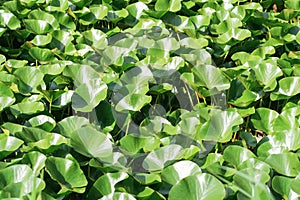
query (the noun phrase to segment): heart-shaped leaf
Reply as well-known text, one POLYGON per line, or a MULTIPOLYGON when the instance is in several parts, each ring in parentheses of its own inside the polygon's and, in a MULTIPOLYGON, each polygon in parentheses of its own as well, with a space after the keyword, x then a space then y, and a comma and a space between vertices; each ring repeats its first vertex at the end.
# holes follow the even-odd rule
POLYGON ((34 67, 25 66, 25 67, 18 68, 14 73, 14 74, 18 79, 18 87, 19 91, 26 94, 37 88, 37 87, 43 83, 43 79, 44 75, 40 70, 34 67))
POLYGON ((37 127, 42 129, 46 131, 52 131, 56 125, 56 123, 54 119, 48 116, 44 115, 39 115, 37 116, 36 116, 28 120, 28 125, 29 125, 33 127, 37 127))
POLYGON ((17 138, 12 136, 8 136, 4 134, 0 134, 0 158, 1 160, 10 154, 18 149, 24 142, 21 140, 17 138))
POLYGON ((104 134, 89 126, 85 126, 73 131, 70 135, 71 142, 71 146, 78 152, 85 156, 98 158, 109 157, 112 153, 112 143, 108 138, 108 136, 104 134))
POLYGON ((255 156, 252 152, 247 149, 244 148, 239 146, 233 145, 229 146, 224 150, 224 152, 223 157, 225 161, 229 162, 236 166, 240 165, 242 163, 247 160, 251 158, 254 158, 255 156))
POLYGON ((192 71, 194 75, 194 80, 196 84, 196 85, 205 87, 209 90, 212 91, 211 93, 213 94, 213 89, 215 89, 218 91, 220 91, 228 89, 230 86, 228 79, 223 75, 219 69, 211 65, 203 65, 201 66, 195 66, 192 70, 192 71))
POLYGON ((45 162, 46 166, 46 170, 53 180, 57 181, 61 185, 62 189, 73 190, 71 191, 82 193, 85 191, 85 187, 88 183, 86 178, 77 161, 73 159, 68 157, 64 158, 49 156, 45 162))
POLYGON ((91 112, 101 101, 105 99, 107 92, 107 85, 103 83, 100 79, 93 79, 95 80, 91 80, 85 84, 83 84, 77 87, 72 97, 72 108, 77 111, 84 112, 91 112))
POLYGON ((162 179, 168 183, 172 185, 174 185, 180 181, 181 180, 189 176, 191 176, 202 173, 200 167, 195 163, 191 161, 180 161, 164 169, 162 173, 162 179))
POLYGON ((282 99, 286 99, 292 96, 296 95, 300 93, 300 89, 298 86, 300 83, 300 77, 288 77, 281 79, 279 82, 279 90, 271 94, 271 99, 274 100, 282 99))
POLYGON ((0 83, 0 112, 5 108, 10 106, 15 102, 15 98, 13 93, 9 87, 5 84, 1 82, 0 83))
POLYGON ((291 178, 286 177, 282 176, 275 176, 272 180, 272 187, 276 192, 280 194, 285 198, 289 199, 298 198, 300 197, 300 194, 298 194, 294 191, 292 190, 291 186, 293 179, 291 178))
POLYGON ((171 200, 183 199, 196 200, 214 200, 223 199, 225 196, 225 190, 223 186, 220 181, 219 181, 213 176, 209 174, 205 173, 204 173, 202 174, 201 174, 190 176, 180 181, 170 189, 169 198, 171 200))
POLYGON ((283 175, 288 176, 294 177, 297 176, 300 169, 300 162, 298 158, 297 154, 288 152, 290 153, 288 153, 272 154, 267 157, 265 161, 267 163, 279 173, 283 175))
POLYGON ((210 119, 206 122, 203 125, 200 130, 199 138, 206 140, 209 140, 222 142, 226 142, 230 140, 232 136, 233 132, 233 127, 243 123, 243 119, 241 117, 237 112, 231 111, 223 111, 215 109, 213 110, 212 110, 210 119))
POLYGON ((153 151, 147 155, 147 156, 143 162, 143 166, 146 170, 153 171, 161 170, 166 166, 177 160, 178 160, 182 157, 183 153, 183 148, 180 146, 175 144, 171 144, 171 145, 166 146, 153 151))
POLYGON ((13 198, 17 198, 22 197, 26 195, 31 194, 34 192, 41 192, 45 187, 45 182, 41 179, 34 176, 33 172, 29 166, 22 164, 15 164, 15 165, 7 167, 7 168, 0 170, 0 175, 2 182, 1 180, 2 183, 0 187, 0 196, 2 200, 8 196, 13 198))
POLYGON ((251 121, 255 127, 256 129, 261 130, 269 134, 270 132, 271 134, 274 130, 273 126, 273 122, 279 115, 276 111, 266 108, 258 108, 257 110, 256 108, 256 113, 251 117, 251 121))
POLYGON ((127 173, 123 172, 119 172, 115 173, 108 173, 98 178, 95 182, 90 190, 88 197, 90 198, 94 198, 94 199, 107 195, 112 194, 116 191, 115 186, 117 183, 122 181, 129 177, 127 173))

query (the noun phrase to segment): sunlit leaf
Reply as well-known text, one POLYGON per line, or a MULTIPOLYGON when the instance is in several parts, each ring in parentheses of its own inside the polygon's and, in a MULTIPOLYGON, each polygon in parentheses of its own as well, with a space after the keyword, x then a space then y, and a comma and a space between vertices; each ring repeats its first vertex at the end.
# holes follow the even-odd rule
POLYGON ((19 139, 12 136, 8 136, 4 134, 0 134, 0 159, 2 159, 18 149, 23 143, 23 141, 19 139))
POLYGON ((237 166, 247 160, 251 158, 253 158, 256 156, 249 150, 239 146, 231 145, 232 146, 228 146, 224 151, 223 156, 224 160, 231 163, 236 166, 237 166))
POLYGON ((118 172, 116 173, 108 173, 98 178, 93 185, 89 193, 88 197, 91 198, 99 198, 99 197, 107 195, 112 194, 115 192, 115 185, 119 182, 120 182, 129 177, 125 172, 118 172))
POLYGON ((251 120, 256 129, 264 131, 267 133, 271 133, 274 131, 272 123, 279 115, 276 111, 270 109, 264 108, 259 108, 255 110, 257 111, 256 112, 253 116, 252 114, 251 120))
POLYGON ((143 166, 146 170, 153 171, 162 170, 164 167, 181 158, 182 154, 182 147, 178 145, 172 144, 153 151, 147 155, 147 156, 143 162, 143 166))
POLYGON ((15 101, 14 95, 10 88, 5 84, 1 82, 0 83, 0 113, 4 108, 8 107, 14 103, 15 101))
POLYGON ((1 199, 7 197, 8 194, 11 197, 22 197, 28 194, 35 192, 41 192, 45 187, 45 183, 42 179, 35 177, 32 170, 29 166, 22 164, 15 164, 15 165, 7 167, 7 168, 0 170, 1 183, 2 183, 0 187, 0 195, 1 199))
POLYGON ((171 188, 170 192, 169 197, 170 200, 174 200, 180 198, 180 199, 201 200, 213 200, 223 199, 225 196, 225 190, 223 186, 220 181, 213 176, 209 174, 205 173, 202 174, 190 176, 180 181, 175 185, 171 188))
POLYGON ((189 161, 180 161, 164 169, 162 173, 162 179, 167 182, 173 185, 174 185, 180 181, 181 180, 189 176, 192 176, 197 174, 201 174, 201 170, 199 166, 193 162, 189 161))
POLYGON ((295 177, 298 173, 300 169, 300 162, 298 158, 297 154, 293 153, 281 153, 279 154, 273 154, 269 155, 265 161, 267 163, 276 171, 281 174, 287 176, 295 177))
POLYGON ((46 171, 48 172, 52 179, 56 181, 61 184, 62 189, 66 188, 69 190, 74 190, 82 188, 84 190, 79 192, 84 192, 87 182, 86 178, 77 161, 73 159, 66 157, 68 158, 64 158, 49 156, 51 157, 48 157, 45 164, 46 164, 46 171))
POLYGON ((70 135, 71 142, 71 146, 78 152, 86 156, 98 158, 107 157, 112 153, 112 143, 106 135, 89 126, 85 126, 73 131, 70 135))

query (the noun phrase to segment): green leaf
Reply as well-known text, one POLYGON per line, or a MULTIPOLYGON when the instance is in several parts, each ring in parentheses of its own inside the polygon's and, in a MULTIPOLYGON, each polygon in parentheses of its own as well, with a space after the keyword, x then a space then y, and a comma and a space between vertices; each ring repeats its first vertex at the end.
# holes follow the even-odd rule
POLYGON ((85 126, 73 131, 70 135, 71 143, 71 145, 74 149, 76 151, 87 157, 102 158, 110 156, 112 153, 112 143, 109 139, 107 135, 104 134, 89 126, 85 126))
POLYGON ((18 149, 24 142, 21 140, 12 136, 8 136, 4 134, 0 134, 0 158, 1 160, 10 154, 18 149))
POLYGON ((71 0, 70 2, 76 6, 76 7, 83 8, 81 7, 89 5, 92 1, 93 0, 88 0, 84 2, 80 0, 71 0))
POLYGON ((15 30, 21 27, 21 23, 20 21, 15 15, 8 11, 4 10, 1 9, 0 12, 0 23, 3 27, 7 27, 12 30, 15 30))
POLYGON ((69 64, 64 68, 63 75, 69 77, 73 79, 74 81, 75 86, 79 86, 82 84, 88 84, 91 80, 95 79, 99 79, 100 77, 99 73, 93 68, 91 66, 87 65, 73 64, 69 64))
POLYGON ((13 198, 14 197, 23 197, 26 195, 31 194, 35 192, 37 193, 42 191, 45 187, 45 182, 41 179, 34 176, 33 172, 29 166, 22 164, 15 164, 4 169, 0 170, 1 185, 0 186, 0 198, 3 199, 7 197, 8 196, 13 198))
POLYGON ((260 95, 252 91, 248 90, 244 90, 241 96, 234 100, 231 100, 229 103, 236 106, 243 107, 247 107, 251 104, 256 101, 260 98, 260 95))
POLYGON ((25 94, 35 90, 37 87, 43 83, 43 79, 44 75, 40 70, 34 67, 26 66, 24 67, 18 68, 14 73, 14 74, 18 79, 18 88, 20 92, 25 94))
POLYGON ((287 109, 282 111, 282 112, 279 116, 279 117, 274 120, 274 129, 277 131, 285 131, 293 129, 297 129, 299 123, 297 120, 297 116, 299 116, 300 114, 300 107, 294 107, 287 109))
POLYGON ((223 156, 221 154, 217 153, 209 153, 206 158, 205 163, 200 167, 203 169, 205 169, 214 164, 217 163, 221 165, 222 165, 222 164, 224 161, 223 156))
POLYGON ((269 174, 271 167, 266 163, 256 158, 249 158, 238 165, 238 170, 240 170, 248 168, 266 172, 268 174, 269 174))
POLYGON ((14 68, 20 68, 25 66, 28 62, 27 60, 19 60, 13 59, 9 59, 6 61, 6 65, 9 67, 14 68))
POLYGON ((127 6, 126 8, 129 14, 129 15, 126 20, 127 23, 130 24, 135 25, 133 24, 137 23, 140 18, 143 14, 144 9, 145 10, 148 10, 148 6, 142 2, 136 2, 138 3, 133 3, 127 6))
POLYGON ((292 180, 291 185, 291 189, 297 193, 299 196, 300 194, 300 190, 298 186, 299 186, 300 180, 300 176, 299 175, 294 179, 292 180))
POLYGON ((159 183, 161 182, 161 178, 160 175, 156 174, 152 173, 154 174, 140 173, 136 173, 134 177, 135 177, 136 181, 137 180, 141 183, 145 185, 149 185, 159 183))
MULTIPOLYGON (((57 13, 53 13, 53 15, 57 20, 61 27, 61 29, 66 29, 75 30, 76 28, 76 26, 74 22, 71 17, 67 13, 63 12, 55 12, 57 13)), ((52 0, 51 2, 53 2, 52 0)))
POLYGON ((210 21, 211 17, 207 15, 198 15, 194 16, 191 16, 190 19, 191 21, 196 27, 198 29, 204 26, 208 26, 210 23, 210 21))
POLYGON ((271 62, 270 63, 266 62, 267 63, 261 63, 252 68, 254 71, 258 81, 261 81, 264 86, 265 84, 265 91, 270 91, 274 90, 277 84, 276 79, 278 77, 282 76, 283 74, 279 67, 277 67, 275 63, 271 62))
POLYGON ((35 9, 31 11, 28 16, 29 19, 42 20, 46 21, 47 23, 51 25, 51 28, 52 26, 54 30, 59 29, 59 25, 55 17, 51 14, 47 12, 45 12, 39 9, 35 9))
POLYGON ((73 55, 76 51, 74 44, 71 42, 75 39, 74 38, 70 32, 61 30, 57 30, 52 33, 52 41, 50 45, 50 47, 54 49, 56 48, 64 52, 69 55, 73 55))
POLYGON ((58 75, 61 74, 68 63, 65 63, 61 62, 63 63, 47 64, 40 65, 38 69, 44 74, 54 75, 58 75))
POLYGON ((98 200, 136 200, 136 198, 130 194, 126 193, 116 192, 117 193, 110 194, 105 196, 98 200))
POLYGON ((14 96, 14 94, 10 88, 5 84, 1 82, 0 83, 0 112, 7 107, 11 106, 15 101, 16 100, 14 96))
POLYGON ((196 38, 187 37, 181 40, 180 41, 180 45, 185 47, 187 48, 200 49, 207 46, 208 45, 208 41, 206 39, 202 38, 194 39, 196 38))
POLYGON ((46 7, 46 10, 49 11, 64 11, 68 9, 69 8, 68 3, 68 1, 66 0, 52 0, 49 6, 46 7))
MULTIPOLYGON (((250 54, 255 55, 256 55, 265 59, 267 55, 271 55, 275 54, 276 51, 274 47, 272 46, 264 46, 256 49, 250 54)), ((270 67, 272 66, 267 66, 270 67)))
POLYGON ((298 10, 300 10, 300 1, 298 0, 286 0, 284 3, 285 7, 288 8, 298 10))
POLYGON ((179 0, 157 0, 155 6, 155 10, 158 11, 167 11, 176 12, 180 10, 181 8, 181 1, 179 0))
POLYGON ((101 197, 107 195, 112 194, 116 191, 115 186, 117 183, 122 181, 128 178, 129 177, 127 173, 123 172, 117 172, 115 173, 108 173, 98 178, 93 185, 89 192, 88 197, 90 199, 97 199, 101 197))
POLYGON ((35 114, 44 111, 45 108, 43 103, 39 102, 20 102, 22 103, 15 104, 11 106, 10 105, 10 109, 13 115, 18 116, 23 115, 21 114, 30 115, 35 114))
POLYGON ((136 153, 144 147, 146 143, 149 139, 150 138, 142 137, 138 137, 131 134, 123 137, 122 138, 120 141, 121 148, 127 151, 132 153, 136 153))
POLYGON ((37 151, 34 151, 27 153, 23 158, 24 163, 26 163, 30 165, 35 175, 39 175, 41 171, 45 166, 45 162, 47 158, 45 155, 37 151))
POLYGON ((294 179, 282 176, 275 176, 272 180, 272 188, 278 193, 283 196, 283 198, 289 199, 298 198, 300 197, 300 195, 296 193, 296 192, 292 190, 291 185, 293 180, 296 180, 294 179))
POLYGON ((97 20, 100 20, 107 16, 108 12, 108 10, 107 6, 103 5, 97 5, 95 6, 93 5, 89 7, 89 9, 93 15, 94 15, 97 20))
POLYGON ((107 17, 108 21, 115 23, 116 23, 125 18, 129 15, 128 11, 127 10, 123 8, 123 9, 115 11, 111 10, 108 11, 108 13, 107 17))
POLYGON ((48 34, 46 35, 36 35, 33 40, 31 40, 32 43, 37 46, 44 46, 50 43, 52 39, 52 35, 48 34))
POLYGON ((181 146, 175 144, 171 144, 171 145, 166 146, 153 151, 148 154, 142 164, 145 169, 149 171, 156 171, 161 170, 165 167, 169 165, 182 157, 183 151, 181 150, 183 150, 181 146))
POLYGON ((251 33, 250 31, 246 29, 233 28, 231 29, 225 33, 219 36, 216 40, 216 42, 220 44, 224 44, 230 42, 231 39, 235 39, 239 41, 245 40, 246 38, 251 37, 251 33))
POLYGON ((243 119, 241 117, 237 112, 231 111, 223 111, 215 109, 213 110, 212 110, 210 119, 206 122, 203 125, 200 130, 199 138, 206 140, 209 140, 221 142, 228 142, 232 137, 233 132, 233 128, 238 125, 243 123, 243 119))
POLYGON ((28 31, 37 35, 47 34, 48 33, 53 31, 53 29, 52 27, 47 21, 43 20, 28 19, 24 19, 23 22, 25 26, 28 31))
POLYGON ((286 153, 272 154, 267 157, 265 161, 267 163, 277 172, 283 175, 293 177, 297 176, 299 172, 300 168, 300 162, 298 158, 297 154, 289 152, 290 153, 286 153))
POLYGON ((105 133, 113 130, 116 124, 115 116, 114 116, 113 112, 113 108, 111 104, 107 101, 105 100, 101 102, 100 103, 95 109, 96 115, 97 116, 96 120, 100 125, 102 129, 105 133))
POLYGON ((0 26, 0 36, 1 36, 5 33, 7 29, 5 28, 1 28, 0 26))
POLYGON ((202 66, 197 66, 193 67, 192 71, 194 75, 194 80, 196 85, 206 87, 213 95, 214 91, 215 90, 220 91, 228 89, 230 86, 230 84, 227 78, 223 75, 219 69, 211 65, 200 65, 202 66))
POLYGON ((91 112, 100 102, 106 98, 107 90, 107 85, 104 83, 99 79, 93 79, 95 80, 91 80, 85 84, 80 85, 76 88, 74 93, 72 97, 72 108, 77 111, 84 112, 91 112))
POLYGON ((261 130, 269 134, 273 132, 274 132, 273 123, 273 122, 279 115, 276 111, 266 108, 259 108, 257 109, 255 114, 251 116, 251 121, 256 129, 261 130))
POLYGON ((91 46, 92 48, 96 48, 97 49, 102 50, 106 48, 108 43, 106 37, 107 37, 106 34, 101 31, 96 29, 92 29, 84 32, 82 34, 87 44, 91 46))
POLYGON ((131 94, 126 96, 118 102, 116 106, 116 110, 120 112, 125 110, 133 111, 137 111, 141 110, 142 107, 147 104, 151 102, 151 96, 149 96, 141 94, 131 94))
POLYGON ((46 131, 52 131, 56 125, 56 123, 54 119, 48 116, 44 115, 39 115, 37 116, 36 116, 28 120, 28 125, 34 127, 40 128, 46 131))
POLYGON ((240 136, 246 143, 248 145, 252 147, 255 147, 257 143, 256 137, 251 134, 252 133, 246 132, 242 132, 241 131, 240 136))
POLYGON ((39 4, 43 3, 46 1, 44 0, 37 0, 39 1, 33 0, 23 0, 19 2, 21 3, 20 4, 28 8, 30 8, 38 5, 39 4))
POLYGON ((89 120, 83 117, 75 116, 70 116, 63 119, 63 120, 57 123, 57 129, 56 127, 57 132, 58 132, 64 136, 69 137, 71 136, 72 132, 73 132, 84 126, 89 125, 89 120))
POLYGON ((300 93, 300 87, 297 86, 300 85, 300 77, 288 77, 281 79, 279 82, 279 87, 278 91, 275 91, 275 92, 271 94, 271 100, 286 99, 290 97, 294 96, 300 93))
POLYGON ((166 168, 162 171, 162 179, 168 183, 172 185, 174 185, 180 181, 181 180, 189 176, 191 176, 202 173, 200 167, 195 163, 191 161, 180 161, 166 168))
POLYGON ((190 176, 180 181, 170 189, 169 198, 171 200, 183 199, 196 200, 220 200, 224 198, 225 196, 225 191, 224 187, 221 182, 220 182, 213 176, 209 174, 205 173, 202 173, 204 174, 201 174, 190 176))
POLYGON ((21 132, 24 126, 16 123, 7 122, 5 123, 0 127, 7 130, 8 130, 10 134, 14 135, 15 133, 20 132, 21 132))
POLYGON ((0 64, 4 63, 6 61, 6 57, 4 55, 0 54, 0 64))
POLYGON ((108 8, 106 6, 100 5, 96 5, 98 6, 90 6, 88 10, 85 6, 80 14, 79 11, 75 11, 79 16, 80 17, 79 22, 84 25, 86 25, 95 24, 97 21, 102 19, 107 16, 108 12, 108 8))
POLYGON ((238 199, 263 199, 270 198, 271 194, 269 189, 266 185, 266 183, 270 178, 268 174, 264 171, 254 170, 256 169, 251 168, 247 168, 236 172, 236 173, 233 178, 234 182, 234 184, 238 187, 239 191, 238 195, 238 199))
POLYGON ((48 49, 45 49, 37 47, 34 47, 29 50, 30 57, 31 56, 36 60, 45 62, 48 61, 53 61, 55 59, 54 55, 52 51, 48 49))
POLYGON ((247 160, 251 158, 254 158, 255 156, 251 151, 247 149, 240 146, 232 145, 230 145, 224 150, 223 155, 224 160, 231 163, 236 166, 240 165, 242 163, 247 160))
POLYGON ((278 131, 274 132, 274 134, 270 136, 268 136, 269 140, 268 142, 271 146, 271 148, 269 151, 269 152, 276 151, 278 148, 282 150, 296 151, 296 150, 300 149, 300 141, 299 143, 300 135, 300 128, 295 128, 290 130, 278 131))
POLYGON ((296 36, 296 40, 299 45, 300 43, 300 32, 298 32, 296 36))
POLYGON ((52 179, 56 181, 61 185, 62 189, 70 190, 76 192, 82 193, 85 191, 85 187, 88 183, 86 178, 77 161, 73 159, 68 157, 64 158, 49 156, 51 157, 48 157, 45 164, 46 164, 46 169, 47 173, 51 176, 52 179))
POLYGON ((53 100, 52 107, 62 108, 71 103, 71 99, 74 92, 75 91, 70 90, 65 92, 60 93, 62 92, 57 92, 54 99, 53 100))
POLYGON ((24 149, 24 151, 28 151, 35 147, 41 150, 44 150, 44 152, 52 152, 56 150, 60 145, 69 143, 67 139, 61 135, 56 133, 50 133, 42 130, 42 129, 30 127, 24 127, 22 131, 22 132, 15 133, 17 137, 22 139, 27 145, 28 147, 24 149))

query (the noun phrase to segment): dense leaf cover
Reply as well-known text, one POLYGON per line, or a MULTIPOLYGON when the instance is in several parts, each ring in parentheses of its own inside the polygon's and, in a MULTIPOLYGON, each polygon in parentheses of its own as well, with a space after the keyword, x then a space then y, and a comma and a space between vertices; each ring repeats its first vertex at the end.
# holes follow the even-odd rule
POLYGON ((139 0, 0 0, 0 160, 0 199, 40 199, 163 200, 274 199, 300 199, 300 194, 300 14, 300 0, 139 0))

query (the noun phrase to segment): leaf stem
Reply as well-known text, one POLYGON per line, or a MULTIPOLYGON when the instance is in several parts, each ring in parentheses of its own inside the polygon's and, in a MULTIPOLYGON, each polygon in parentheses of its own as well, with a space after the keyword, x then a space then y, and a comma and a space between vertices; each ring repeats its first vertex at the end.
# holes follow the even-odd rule
POLYGON ((131 122, 131 118, 129 118, 126 129, 125 136, 128 135, 130 122, 131 122))

